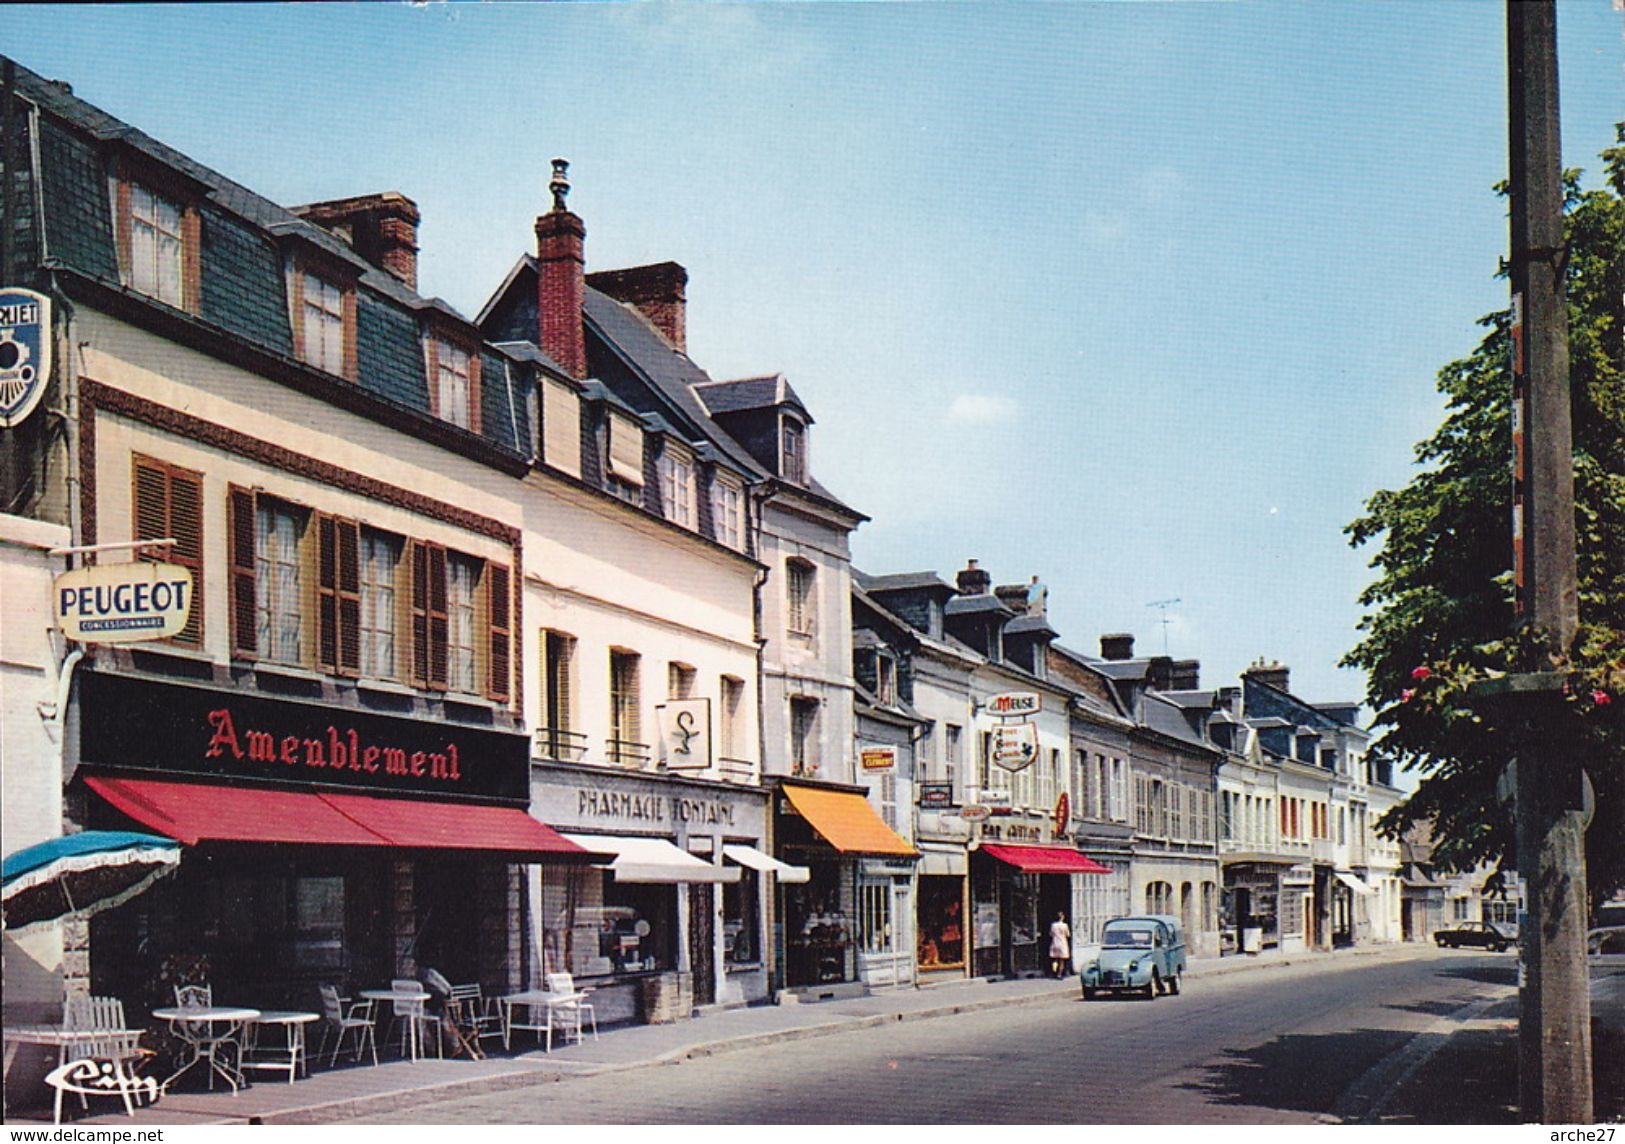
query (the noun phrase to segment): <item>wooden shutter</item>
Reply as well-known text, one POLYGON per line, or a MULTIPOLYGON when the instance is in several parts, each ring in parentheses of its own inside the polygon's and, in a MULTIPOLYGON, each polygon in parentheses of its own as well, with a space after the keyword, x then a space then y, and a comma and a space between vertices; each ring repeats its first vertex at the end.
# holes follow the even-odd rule
POLYGON ((354 522, 324 515, 318 519, 318 649, 320 666, 325 670, 347 675, 360 674, 359 526, 354 522))
POLYGON ((448 666, 447 573, 445 548, 430 543, 414 541, 412 545, 412 604, 413 682, 419 686, 444 690, 447 684, 448 666))
POLYGON ((175 642, 196 645, 202 641, 202 536, 201 474, 139 456, 133 458, 134 540, 173 538, 176 543, 166 552, 156 549, 141 550, 137 558, 149 561, 168 561, 189 569, 192 573, 193 591, 187 624, 174 638, 175 642))
POLYGON ((255 494, 250 490, 231 485, 228 504, 230 520, 229 564, 231 607, 232 651, 234 655, 252 658, 257 654, 256 550, 256 515, 255 494))
POLYGON ((488 695, 491 699, 505 702, 510 697, 512 606, 509 568, 505 566, 487 562, 485 570, 485 582, 487 593, 486 611, 489 653, 487 659, 488 681, 488 695))
POLYGON ((337 528, 338 538, 338 566, 339 672, 349 675, 358 675, 360 671, 360 607, 359 550, 359 525, 352 521, 340 521, 337 528))

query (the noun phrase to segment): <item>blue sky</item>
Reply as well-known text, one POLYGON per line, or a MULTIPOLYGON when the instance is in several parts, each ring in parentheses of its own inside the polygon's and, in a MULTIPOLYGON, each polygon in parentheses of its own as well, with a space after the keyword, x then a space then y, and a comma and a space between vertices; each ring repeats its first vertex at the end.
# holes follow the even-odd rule
MULTIPOLYGON (((1477 344, 1477 317, 1505 303, 1494 270, 1507 238, 1503 207, 1490 190, 1506 168, 1504 8, 1492 2, 1237 3, 597 5, 497 4, 8 7, 0 51, 272 199, 288 204, 394 189, 422 208, 420 287, 472 315, 532 241, 553 155, 568 156, 592 270, 672 259, 689 268, 689 352, 716 378, 783 370, 814 412, 813 468, 827 485, 873 518, 854 539, 856 561, 872 573, 933 568, 948 578, 972 556, 1004 583, 1042 577, 1064 642, 1092 653, 1102 632, 1134 631, 1142 650, 1201 659, 1204 684, 1221 685, 1260 655, 1289 663, 1295 691, 1314 701, 1360 697, 1364 679, 1334 665, 1353 643, 1369 555, 1349 549, 1341 531, 1371 492, 1408 479, 1413 445, 1439 422, 1434 372, 1477 344)), ((1595 172, 1625 107, 1625 15, 1607 0, 1559 4, 1565 164, 1595 172)))

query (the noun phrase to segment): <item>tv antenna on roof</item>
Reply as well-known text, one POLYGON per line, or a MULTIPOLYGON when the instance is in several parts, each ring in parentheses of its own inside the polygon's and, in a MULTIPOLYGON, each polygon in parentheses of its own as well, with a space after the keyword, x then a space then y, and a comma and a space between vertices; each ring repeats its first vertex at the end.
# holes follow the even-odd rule
POLYGON ((1160 608, 1162 615, 1159 621, 1163 629, 1164 645, 1164 655, 1169 655, 1168 642, 1168 628, 1172 621, 1167 614, 1169 608, 1182 602, 1181 598, 1171 598, 1147 603, 1146 606, 1160 608))

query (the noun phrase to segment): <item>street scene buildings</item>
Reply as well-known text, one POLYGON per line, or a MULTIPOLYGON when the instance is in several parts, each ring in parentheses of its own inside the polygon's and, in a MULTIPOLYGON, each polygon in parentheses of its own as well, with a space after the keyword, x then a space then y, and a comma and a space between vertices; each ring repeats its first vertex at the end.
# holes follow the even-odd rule
MULTIPOLYGON (((179 845, 179 870, 114 909, 4 933, 5 1026, 59 1021, 66 997, 113 996, 144 1015, 193 982, 271 1010, 322 1010, 324 986, 345 994, 433 973, 497 999, 568 986, 590 988, 595 1027, 670 1024, 746 1005, 844 1000, 950 981, 1035 979, 1051 972, 1051 922, 1070 924, 1069 969, 1115 916, 1172 915, 1194 959, 1319 952, 1428 940, 1447 921, 1517 922, 1519 889, 1433 871, 1426 836, 1387 840, 1375 824, 1404 797, 1355 697, 1298 695, 1288 665, 1260 659, 1235 679, 1206 679, 1198 661, 1137 652, 1134 634, 1057 631, 1042 570, 986 550, 955 568, 854 568, 851 539, 871 518, 819 481, 819 425, 780 361, 753 377, 715 377, 687 354, 688 272, 675 262, 598 268, 563 159, 479 314, 418 292, 419 206, 394 189, 308 204, 277 204, 7 59, 3 285, 44 298, 51 367, 37 408, 0 432, 0 575, 7 607, 0 642, 1 812, 7 853, 86 831, 140 831, 179 845), (154 636, 161 609, 152 577, 169 577, 179 627, 154 636)), ((7 1103, 34 1101, 51 1052, 8 1054, 7 1103)))

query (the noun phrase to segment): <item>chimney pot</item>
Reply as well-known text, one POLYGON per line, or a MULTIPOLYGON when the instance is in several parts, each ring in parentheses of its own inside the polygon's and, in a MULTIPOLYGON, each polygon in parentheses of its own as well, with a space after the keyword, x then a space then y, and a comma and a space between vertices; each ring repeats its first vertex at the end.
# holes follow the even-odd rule
POLYGON ((565 174, 568 164, 560 158, 553 161, 554 178, 549 186, 553 196, 553 210, 538 217, 535 225, 538 271, 538 321, 537 344, 574 378, 586 378, 587 366, 582 311, 585 291, 584 256, 585 227, 581 219, 563 206, 569 187, 565 174))

